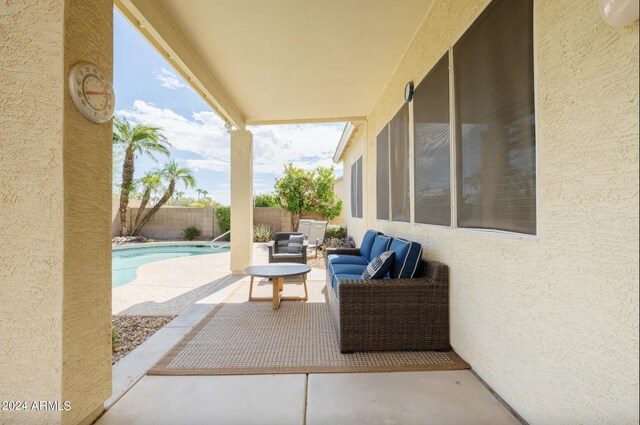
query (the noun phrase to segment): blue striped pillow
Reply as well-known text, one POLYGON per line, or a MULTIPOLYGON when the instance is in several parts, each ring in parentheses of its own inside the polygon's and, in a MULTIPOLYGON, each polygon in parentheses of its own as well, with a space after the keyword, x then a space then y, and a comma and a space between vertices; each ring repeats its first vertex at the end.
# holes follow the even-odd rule
POLYGON ((395 253, 392 251, 386 251, 381 254, 372 260, 368 265, 360 278, 364 279, 381 279, 385 277, 393 264, 395 256, 395 253))
POLYGON ((304 235, 290 235, 289 240, 287 247, 287 253, 292 254, 298 254, 302 253, 304 241, 304 235))

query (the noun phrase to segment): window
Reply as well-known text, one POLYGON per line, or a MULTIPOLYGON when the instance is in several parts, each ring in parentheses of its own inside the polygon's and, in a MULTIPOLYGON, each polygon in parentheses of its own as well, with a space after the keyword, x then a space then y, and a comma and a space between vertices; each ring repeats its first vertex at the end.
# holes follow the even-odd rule
POLYGON ((376 154, 377 158, 376 179, 377 213, 377 218, 383 220, 389 220, 389 135, 388 126, 387 124, 377 137, 377 147, 376 154))
POLYGON ((389 147, 390 163, 391 215, 393 221, 410 221, 410 192, 409 181, 410 177, 409 170, 409 119, 408 106, 406 102, 389 123, 390 146, 389 147))
POLYGON ((535 127, 533 73, 533 0, 495 0, 453 47, 456 112, 456 139, 457 227, 495 229, 530 234, 536 233, 535 150, 535 127))
POLYGON ((450 226, 451 222, 451 173, 449 90, 449 55, 445 54, 415 90, 413 102, 414 120, 414 163, 415 193, 415 222, 450 226))
POLYGON ((362 179, 362 155, 358 160, 353 163, 351 167, 351 216, 355 218, 363 218, 363 199, 362 192, 363 188, 362 179))

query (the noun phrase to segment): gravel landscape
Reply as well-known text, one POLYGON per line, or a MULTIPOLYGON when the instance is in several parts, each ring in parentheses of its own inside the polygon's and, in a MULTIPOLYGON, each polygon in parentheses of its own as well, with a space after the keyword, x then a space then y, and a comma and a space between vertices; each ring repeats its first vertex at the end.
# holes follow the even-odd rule
POLYGON ((114 364, 123 357, 139 345, 172 320, 176 316, 140 316, 114 315, 112 319, 112 324, 117 330, 118 337, 112 355, 112 364, 114 364))
POLYGON ((307 263, 311 268, 325 269, 326 267, 325 265, 324 250, 320 250, 316 259, 315 256, 315 252, 314 252, 310 255, 308 255, 307 259, 307 263))

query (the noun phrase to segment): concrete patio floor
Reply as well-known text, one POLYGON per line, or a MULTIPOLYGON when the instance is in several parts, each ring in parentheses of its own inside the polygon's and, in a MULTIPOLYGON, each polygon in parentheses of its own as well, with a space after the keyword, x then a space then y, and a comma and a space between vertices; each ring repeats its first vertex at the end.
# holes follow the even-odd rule
POLYGON ((469 371, 448 371, 444 372, 415 372, 344 374, 209 376, 146 376, 136 385, 96 423, 101 425, 130 424, 280 424, 335 425, 374 424, 469 424, 515 425, 519 423, 469 371))
MULTIPOLYGON (((213 277, 214 267, 220 275, 200 289, 184 275, 175 286, 181 301, 175 304, 168 298, 158 304, 182 306, 180 315, 113 366, 113 395, 105 404, 107 411, 96 423, 101 425, 122 424, 294 424, 322 425, 327 424, 513 424, 520 423, 470 371, 374 373, 208 376, 147 376, 146 371, 234 289, 248 278, 228 275, 228 253, 184 258, 174 260, 195 260, 208 278, 213 277), (187 304, 184 294, 195 291, 201 298, 187 304)), ((254 244, 254 263, 266 263, 266 249, 263 244, 254 244)), ((164 267, 150 267, 138 276, 163 278, 164 267)), ((308 280, 324 280, 324 270, 313 269, 308 280)), ((150 295, 156 285, 141 284, 150 295)), ((181 261, 180 268, 187 267, 192 261, 181 261)), ((172 279, 161 280, 168 284, 172 279)))

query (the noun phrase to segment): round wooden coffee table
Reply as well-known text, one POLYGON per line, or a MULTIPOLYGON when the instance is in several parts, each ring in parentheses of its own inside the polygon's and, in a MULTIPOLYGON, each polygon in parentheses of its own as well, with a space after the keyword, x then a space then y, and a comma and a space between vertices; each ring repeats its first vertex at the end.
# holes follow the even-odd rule
POLYGON ((273 310, 279 309, 281 301, 307 301, 308 295, 306 281, 306 274, 311 271, 310 266, 304 264, 288 263, 275 263, 273 264, 258 265, 247 267, 244 271, 247 275, 251 276, 249 297, 249 301, 272 301, 273 310), (302 275, 305 295, 302 297, 282 297, 284 277, 302 275), (252 295, 254 277, 272 278, 273 290, 273 294, 272 298, 254 297, 252 295))

